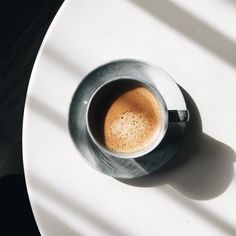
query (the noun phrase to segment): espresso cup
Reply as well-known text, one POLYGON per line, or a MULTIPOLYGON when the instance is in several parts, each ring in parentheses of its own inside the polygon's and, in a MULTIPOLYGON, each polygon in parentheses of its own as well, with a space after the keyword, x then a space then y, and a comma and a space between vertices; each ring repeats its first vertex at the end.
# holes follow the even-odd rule
POLYGON ((183 95, 180 89, 173 79, 164 71, 160 68, 150 63, 134 59, 121 59, 107 63, 96 68, 88 74, 85 77, 78 86, 71 101, 68 124, 71 137, 82 157, 90 166, 107 175, 118 178, 134 178, 147 175, 158 170, 172 159, 173 159, 179 147, 189 120, 189 115, 183 95))
POLYGON ((187 122, 189 119, 189 112, 186 110, 168 110, 165 101, 157 88, 147 81, 144 81, 134 77, 121 76, 110 79, 98 87, 93 93, 87 105, 86 116, 86 127, 89 137, 102 155, 104 157, 109 159, 113 158, 124 159, 135 159, 147 155, 157 148, 165 136, 169 123, 178 122, 187 122))

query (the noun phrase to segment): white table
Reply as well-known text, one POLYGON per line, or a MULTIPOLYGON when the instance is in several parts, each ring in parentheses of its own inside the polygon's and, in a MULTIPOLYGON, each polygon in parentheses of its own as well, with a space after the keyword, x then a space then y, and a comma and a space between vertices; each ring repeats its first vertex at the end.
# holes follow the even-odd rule
POLYGON ((46 36, 35 63, 29 86, 24 116, 23 135, 23 156, 27 187, 34 215, 42 235, 68 236, 73 235, 114 235, 118 236, 195 235, 236 235, 236 180, 234 174, 234 167, 236 143, 236 23, 236 3, 231 0, 198 0, 188 1, 180 0, 172 1, 162 0, 154 1, 102 0, 98 1, 88 0, 68 0, 62 6, 54 20, 46 36), (200 150, 193 154, 190 160, 179 167, 163 175, 158 183, 147 187, 129 185, 93 170, 81 158, 69 135, 67 123, 69 106, 73 94, 78 84, 86 74, 99 65, 118 58, 134 58, 152 62, 165 70, 184 88, 191 94, 200 111, 205 135, 205 139, 200 150))

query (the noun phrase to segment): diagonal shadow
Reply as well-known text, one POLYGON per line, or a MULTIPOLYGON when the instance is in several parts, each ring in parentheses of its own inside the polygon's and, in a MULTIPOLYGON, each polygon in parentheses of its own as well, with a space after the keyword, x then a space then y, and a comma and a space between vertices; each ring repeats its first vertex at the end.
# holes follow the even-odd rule
POLYGON ((217 30, 213 28, 205 22, 195 16, 192 15, 177 5, 172 1, 164 0, 145 0, 147 1, 139 0, 129 0, 148 12, 152 15, 189 38, 227 62, 236 68, 236 43, 231 39, 217 30))
POLYGON ((71 73, 75 74, 76 76, 85 75, 86 73, 84 71, 80 70, 78 66, 69 59, 64 56, 66 55, 64 55, 57 50, 52 49, 54 48, 45 47, 44 51, 45 55, 53 60, 53 61, 61 66, 63 66, 65 69, 71 73))
POLYGON ((29 102, 28 102, 27 106, 32 110, 38 113, 39 115, 48 120, 51 121, 61 129, 62 129, 65 131, 66 131, 67 125, 67 120, 59 113, 51 107, 50 107, 46 104, 42 102, 34 96, 29 96, 28 99, 29 102))
POLYGON ((37 212, 37 215, 40 215, 40 221, 43 226, 44 231, 48 234, 46 235, 55 236, 80 236, 81 234, 77 232, 77 230, 72 229, 72 227, 67 225, 64 221, 54 214, 50 212, 42 206, 37 204, 34 204, 34 206, 37 212))
POLYGON ((230 4, 235 5, 236 4, 236 0, 227 0, 227 2, 232 3, 230 4))
POLYGON ((187 199, 179 194, 175 191, 171 190, 172 189, 165 187, 167 188, 162 188, 162 194, 163 192, 166 196, 167 197, 177 202, 177 203, 181 203, 181 205, 187 208, 192 210, 195 214, 199 215, 207 221, 223 232, 229 235, 235 236, 236 234, 236 227, 233 225, 232 225, 226 221, 224 219, 217 216, 210 211, 200 206, 192 201, 187 199))
MULTIPOLYGON (((59 192, 51 186, 49 186, 46 182, 42 182, 42 181, 32 174, 31 173, 30 179, 29 177, 31 183, 34 187, 35 188, 42 193, 47 197, 53 199, 54 202, 59 206, 63 206, 65 207, 76 215, 79 215, 86 219, 93 224, 98 228, 107 233, 110 235, 117 236, 127 236, 130 235, 123 231, 113 224, 105 219, 102 219, 98 216, 84 207, 83 208, 82 204, 78 205, 77 203, 74 203, 72 199, 69 199, 66 195, 59 192)), ((47 216, 51 214, 47 211, 47 210, 43 212, 46 218, 47 216)), ((103 203, 98 203, 101 204, 103 203)))

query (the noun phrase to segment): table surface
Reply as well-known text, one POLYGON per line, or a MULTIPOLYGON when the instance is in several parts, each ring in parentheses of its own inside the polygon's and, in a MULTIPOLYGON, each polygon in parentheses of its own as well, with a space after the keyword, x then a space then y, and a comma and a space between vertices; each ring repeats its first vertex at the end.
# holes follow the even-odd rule
POLYGON ((23 130, 23 153, 25 176, 30 200, 35 218, 42 235, 115 235, 119 236, 126 235, 144 236, 163 235, 200 235, 236 235, 236 203, 236 180, 234 174, 234 169, 236 142, 236 113, 235 109, 236 99, 236 24, 236 2, 232 0, 222 0, 210 1, 200 0, 188 1, 180 0, 172 1, 160 0, 156 1, 126 0, 111 1, 107 0, 94 1, 90 0, 67 0, 57 14, 45 38, 37 57, 31 77, 25 106, 23 130), (152 62, 167 71, 192 97, 200 112, 203 131, 199 147, 189 155, 188 160, 175 168, 154 177, 130 182, 122 182, 100 173, 88 166, 82 159, 71 139, 68 130, 68 112, 72 96, 79 83, 88 72, 103 63, 119 58, 134 58, 152 62))

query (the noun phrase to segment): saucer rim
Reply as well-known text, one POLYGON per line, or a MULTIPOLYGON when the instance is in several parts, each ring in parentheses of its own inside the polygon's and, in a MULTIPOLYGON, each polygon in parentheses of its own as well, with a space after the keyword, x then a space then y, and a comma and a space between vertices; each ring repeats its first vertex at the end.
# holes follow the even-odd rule
MULTIPOLYGON (((94 73, 99 69, 103 68, 111 63, 128 62, 135 62, 144 64, 152 67, 159 70, 160 72, 165 74, 165 79, 169 79, 172 83, 175 88, 179 90, 181 98, 184 102, 183 110, 187 110, 186 103, 182 92, 176 82, 163 70, 161 68, 150 63, 147 63, 143 61, 134 59, 117 59, 119 60, 114 60, 108 63, 104 63, 104 64, 96 68, 89 73, 81 80, 76 89, 71 100, 69 111, 69 116, 68 123, 69 131, 71 138, 77 149, 80 153, 83 160, 93 168, 102 173, 117 178, 122 178, 127 179, 131 177, 124 177, 118 174, 114 175, 115 174, 110 174, 94 165, 91 161, 91 157, 90 160, 87 155, 88 153, 92 154, 96 158, 101 158, 101 154, 97 148, 91 148, 91 145, 95 145, 87 134, 86 125, 86 113, 82 114, 80 106, 74 104, 79 104, 83 100, 85 101, 83 96, 78 96, 81 89, 86 85, 87 91, 89 88, 92 95, 94 92, 92 88, 90 79, 92 74, 94 73), (74 122, 79 126, 81 126, 85 133, 80 137, 83 137, 83 142, 79 141, 78 138, 74 137, 71 125, 71 123, 73 120, 73 116, 72 112, 75 111, 73 105, 77 107, 76 114, 81 116, 82 115, 83 119, 78 122, 74 122), (83 143, 86 143, 90 145, 86 145, 82 148, 83 143)), ((187 126, 183 123, 184 128, 181 134, 181 141, 179 141, 177 146, 172 151, 173 155, 170 155, 173 157, 182 141, 184 132, 186 127, 187 126)), ((148 153, 145 155, 140 157, 134 158, 119 158, 124 159, 132 160, 141 158, 150 154, 148 153)), ((144 170, 143 175, 132 176, 131 178, 139 177, 150 174, 144 170)), ((101 80, 98 76, 96 79, 101 80)), ((88 96, 85 92, 85 97, 88 96)), ((154 86, 156 84, 152 81, 154 86)), ((87 105, 85 109, 87 111, 87 105)), ((166 138, 164 136, 163 140, 166 138)), ((90 100, 90 97, 87 99, 90 100)), ((93 84, 95 84, 95 80, 94 82, 93 84)), ((101 85, 105 83, 103 82, 101 85)), ((150 82, 149 80, 146 81, 150 82)))

